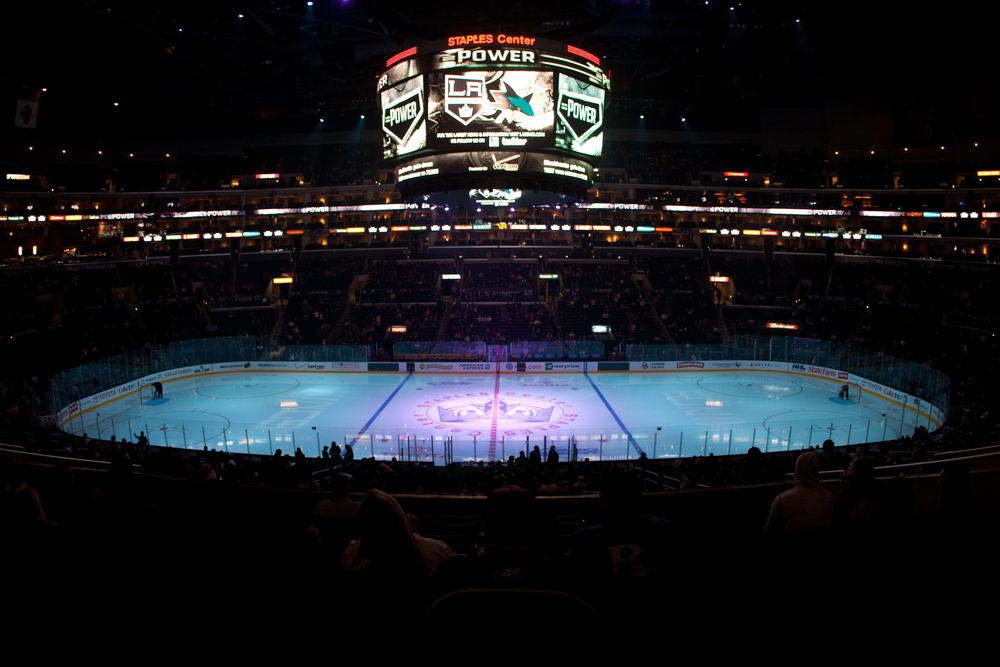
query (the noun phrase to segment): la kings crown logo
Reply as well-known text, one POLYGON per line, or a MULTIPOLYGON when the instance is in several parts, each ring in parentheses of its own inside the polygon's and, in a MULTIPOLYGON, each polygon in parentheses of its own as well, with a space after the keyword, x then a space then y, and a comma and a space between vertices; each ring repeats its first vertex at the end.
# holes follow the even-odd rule
POLYGON ((603 121, 603 107, 600 99, 566 91, 559 91, 557 110, 560 119, 566 126, 569 132, 578 143, 583 143, 602 127, 603 121))
POLYGON ((422 120, 424 108, 422 90, 417 88, 398 98, 383 109, 383 131, 399 144, 405 144, 422 120))
POLYGON ((481 113, 489 106, 485 83, 482 78, 447 75, 445 79, 445 112, 466 127, 479 117, 481 113))

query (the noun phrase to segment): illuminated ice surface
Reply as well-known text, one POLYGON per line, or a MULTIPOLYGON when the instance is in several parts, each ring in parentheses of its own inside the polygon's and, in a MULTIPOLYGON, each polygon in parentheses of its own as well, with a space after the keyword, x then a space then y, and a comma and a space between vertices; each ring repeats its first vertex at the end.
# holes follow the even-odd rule
POLYGON ((860 404, 837 398, 839 383, 784 373, 732 372, 548 374, 420 374, 247 372, 195 377, 164 384, 164 398, 140 404, 136 394, 99 407, 74 420, 68 430, 134 440, 139 431, 147 431, 152 444, 199 449, 206 446, 265 455, 279 448, 287 454, 299 447, 310 457, 332 441, 353 445, 356 457, 397 458, 444 462, 446 438, 451 438, 450 456, 456 461, 498 459, 554 444, 563 461, 567 460, 569 440, 575 438, 579 458, 627 459, 645 452, 651 458, 746 452, 754 444, 763 451, 797 450, 832 438, 837 445, 858 444, 911 434, 917 424, 926 425, 927 416, 865 392, 860 404))

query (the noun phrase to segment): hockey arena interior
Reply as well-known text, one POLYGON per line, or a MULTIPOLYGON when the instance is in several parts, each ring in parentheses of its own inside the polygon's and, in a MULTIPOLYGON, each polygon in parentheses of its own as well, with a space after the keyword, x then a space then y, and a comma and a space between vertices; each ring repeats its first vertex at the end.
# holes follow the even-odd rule
POLYGON ((777 629, 820 650, 860 625, 908 644, 936 632, 983 636, 996 614, 979 609, 1000 509, 1000 450, 996 398, 1000 217, 1000 95, 990 71, 987 30, 945 15, 936 23, 877 11, 861 27, 849 17, 867 7, 799 7, 792 4, 583 0, 526 4, 354 0, 178 2, 167 8, 114 0, 27 8, 7 43, 0 84, 8 111, 2 147, 0 453, 6 571, 23 635, 80 645, 136 616, 129 641, 164 625, 211 645, 214 633, 252 648, 274 629, 316 643, 400 639, 427 652, 445 644, 523 637, 523 645, 566 654, 625 638, 666 651, 708 657, 720 636, 750 647, 777 629))

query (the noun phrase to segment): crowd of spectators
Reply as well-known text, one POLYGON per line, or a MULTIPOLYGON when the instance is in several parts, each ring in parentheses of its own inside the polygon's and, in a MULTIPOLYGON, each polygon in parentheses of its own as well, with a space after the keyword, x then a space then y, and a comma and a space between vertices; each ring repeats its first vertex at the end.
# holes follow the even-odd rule
POLYGON ((459 341, 470 341, 477 340, 492 344, 502 345, 517 340, 554 340, 554 331, 551 312, 545 304, 512 302, 502 306, 492 305, 484 305, 463 302, 454 307, 450 315, 448 339, 459 341))
POLYGON ((440 305, 402 303, 394 304, 366 304, 354 307, 338 335, 338 340, 342 343, 352 343, 370 344, 396 340, 435 341, 444 307, 440 305), (406 326, 406 333, 394 333, 389 330, 393 326, 406 326))
POLYGON ((632 278, 632 267, 626 263, 615 263, 603 264, 599 263, 577 264, 561 263, 560 267, 563 286, 568 289, 581 289, 624 290, 634 288, 635 284, 632 278))
POLYGON ((362 301, 370 303, 421 302, 437 302, 440 298, 437 286, 437 280, 441 272, 447 273, 453 267, 446 263, 404 262, 389 260, 372 260, 367 268, 368 279, 361 296, 362 301))
POLYGON ((592 325, 606 325, 610 327, 610 336, 615 340, 628 343, 637 342, 659 343, 660 331, 658 325, 653 321, 649 305, 635 288, 628 290, 580 295, 577 290, 570 291, 559 305, 559 315, 562 333, 566 340, 594 340, 598 339, 592 331, 592 325))

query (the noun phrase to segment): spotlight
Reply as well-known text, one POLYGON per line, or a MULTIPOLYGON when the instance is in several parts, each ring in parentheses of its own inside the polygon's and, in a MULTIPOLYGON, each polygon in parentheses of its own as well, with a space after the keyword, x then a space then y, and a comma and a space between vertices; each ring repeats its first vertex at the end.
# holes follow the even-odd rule
POLYGON ((320 121, 321 123, 325 122, 325 119, 321 118, 320 121))

